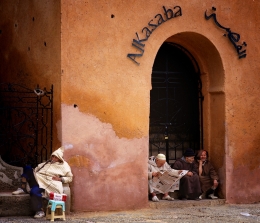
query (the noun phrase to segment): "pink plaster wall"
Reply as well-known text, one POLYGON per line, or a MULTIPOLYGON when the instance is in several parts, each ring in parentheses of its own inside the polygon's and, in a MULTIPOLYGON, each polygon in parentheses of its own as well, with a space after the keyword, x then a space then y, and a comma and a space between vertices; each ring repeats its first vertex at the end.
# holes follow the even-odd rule
POLYGON ((129 139, 117 137, 111 124, 102 122, 92 115, 80 112, 78 108, 74 108, 74 106, 62 105, 62 115, 63 119, 62 123, 63 127, 60 136, 62 135, 61 141, 70 148, 66 150, 67 160, 73 170, 74 178, 72 186, 72 202, 73 210, 87 210, 91 211, 100 210, 109 210, 132 209, 144 207, 147 205, 147 141, 147 137, 136 139, 129 139))
POLYGON ((147 196, 146 161, 148 154, 149 106, 149 93, 151 86, 151 73, 154 59, 159 48, 166 39, 176 42, 187 48, 195 57, 199 65, 202 77, 204 101, 203 109, 204 129, 204 147, 210 152, 210 156, 221 177, 221 187, 220 196, 226 198, 227 203, 255 202, 260 200, 257 183, 254 179, 258 178, 259 137, 260 125, 258 121, 260 104, 258 99, 260 82, 259 74, 259 47, 256 43, 259 39, 259 1, 250 1, 245 8, 242 2, 232 1, 193 1, 159 2, 154 0, 146 1, 76 1, 62 1, 61 9, 62 15, 61 36, 62 60, 62 119, 60 123, 61 129, 59 136, 62 143, 72 144, 74 148, 65 152, 75 174, 75 180, 73 184, 73 210, 108 210, 133 208, 147 205, 147 196), (141 30, 157 13, 163 13, 162 7, 171 8, 177 5, 182 8, 183 15, 164 23, 153 32, 145 44, 145 51, 142 57, 137 59, 140 63, 139 67, 125 56, 129 53, 140 53, 131 44, 136 32, 142 34, 141 30), (239 60, 237 53, 228 38, 223 36, 224 31, 217 27, 213 20, 205 21, 204 14, 206 10, 210 10, 212 6, 216 7, 217 18, 221 25, 229 27, 241 35, 241 40, 248 43, 247 58, 239 60), (131 175, 130 184, 125 188, 115 186, 114 179, 125 185, 131 175), (115 197, 119 193, 121 198, 116 198, 111 205, 107 205, 110 193, 115 197), (107 197, 100 199, 95 196, 104 191, 107 197), (88 190, 82 190, 83 184, 89 185, 88 190), (82 200, 90 199, 91 206, 82 200), (245 183, 240 184, 242 175, 245 183), (241 193, 237 195, 240 190, 247 191, 241 193), (110 168, 112 164, 118 168, 110 168), (251 187, 252 191, 247 190, 251 187))

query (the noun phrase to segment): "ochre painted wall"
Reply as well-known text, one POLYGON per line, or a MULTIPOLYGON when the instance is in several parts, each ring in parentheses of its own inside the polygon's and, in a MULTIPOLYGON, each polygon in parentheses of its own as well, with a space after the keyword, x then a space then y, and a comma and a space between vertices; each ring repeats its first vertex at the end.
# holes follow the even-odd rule
POLYGON ((19 82, 27 83, 33 87, 36 82, 45 85, 55 82, 57 99, 55 109, 55 123, 57 142, 66 146, 65 157, 71 165, 74 176, 72 186, 72 209, 88 211, 130 209, 148 207, 147 186, 147 166, 149 135, 149 121, 151 74, 156 53, 165 40, 180 44, 192 53, 200 67, 204 98, 203 107, 204 148, 208 150, 212 161, 221 176, 220 196, 226 198, 227 203, 251 203, 260 201, 258 178, 259 168, 258 161, 259 157, 260 125, 258 121, 260 106, 258 98, 260 91, 259 65, 258 60, 260 52, 259 42, 260 12, 260 1, 247 1, 245 7, 243 2, 222 0, 215 2, 210 0, 184 1, 158 1, 154 0, 142 1, 127 0, 95 1, 68 0, 64 1, 26 1, 22 3, 14 0, 9 3, 1 3, 1 55, 1 81, 10 81, 8 74, 13 78, 18 78, 19 82), (164 15, 163 5, 167 9, 173 9, 176 5, 181 7, 182 15, 164 22, 154 30, 143 44, 144 54, 136 59, 141 65, 136 64, 126 56, 130 53, 142 53, 132 45, 133 39, 137 39, 136 31, 141 39, 145 38, 142 29, 158 14, 164 15), (239 59, 236 50, 228 38, 226 31, 218 27, 211 17, 210 21, 204 18, 205 10, 210 15, 212 6, 216 8, 217 21, 240 35, 239 43, 246 42, 246 58, 239 59))
MULTIPOLYGON (((30 89, 36 89, 37 83, 42 90, 45 86, 47 91, 50 91, 52 83, 54 90, 54 120, 59 120, 61 116, 60 103, 60 91, 61 77, 60 73, 61 63, 61 47, 60 2, 51 0, 26 0, 24 1, 14 0, 8 1, 0 1, 0 76, 0 83, 13 83, 21 85, 30 89)), ((57 129, 55 124, 53 138, 53 147, 56 148, 61 145, 57 138, 57 129)))
POLYGON ((107 1, 62 1, 62 39, 62 113, 60 139, 63 143, 73 146, 65 152, 76 176, 73 185, 73 206, 75 210, 108 210, 132 208, 147 205, 147 184, 146 161, 148 153, 149 109, 149 92, 151 88, 151 73, 154 59, 159 48, 164 41, 169 40, 180 44, 190 51, 199 63, 203 85, 204 104, 203 110, 204 126, 204 147, 209 150, 211 159, 218 170, 221 177, 220 196, 226 198, 228 203, 250 203, 260 200, 256 181, 252 180, 252 175, 256 176, 259 169, 257 162, 250 162, 258 156, 259 138, 257 132, 260 128, 257 118, 260 104, 257 98, 259 91, 258 64, 256 60, 260 53, 256 44, 260 24, 256 20, 260 3, 256 1, 247 2, 247 8, 235 1, 220 1, 216 4, 211 1, 153 1, 107 1), (162 6, 173 9, 174 6, 181 6, 182 15, 165 22, 156 28, 145 42, 143 57, 135 57, 141 65, 137 65, 126 56, 129 53, 140 53, 140 51, 130 45, 138 32, 140 39, 145 38, 142 30, 155 15, 164 13, 162 6), (240 43, 247 41, 247 57, 239 60, 236 50, 228 38, 222 35, 226 32, 215 25, 213 19, 207 20, 204 17, 205 10, 210 15, 212 6, 217 8, 216 14, 219 23, 240 34, 240 43), (111 194, 115 200, 111 205, 107 205, 111 200, 111 194), (247 183, 241 184, 242 175, 247 183), (90 199, 91 202, 84 204, 84 199, 90 199), (243 196, 238 196, 237 191, 242 191, 243 196), (254 188, 252 192, 246 190, 250 187, 254 188), (245 138, 247 143, 241 143, 245 138), (101 193, 106 195, 99 197, 101 193))

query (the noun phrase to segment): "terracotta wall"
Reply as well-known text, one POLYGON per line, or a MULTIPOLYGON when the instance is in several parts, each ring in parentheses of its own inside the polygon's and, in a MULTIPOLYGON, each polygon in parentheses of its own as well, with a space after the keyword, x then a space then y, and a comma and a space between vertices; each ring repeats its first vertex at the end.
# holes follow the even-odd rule
POLYGON ((132 52, 131 42, 136 29, 133 25, 130 29, 130 24, 137 22, 134 11, 138 9, 138 4, 129 15, 127 8, 132 7, 132 2, 107 2, 63 1, 62 6, 62 118, 61 122, 62 130, 60 137, 63 144, 73 145, 73 149, 68 149, 66 153, 75 175, 73 186, 73 210, 113 210, 145 207, 147 203, 147 172, 149 109, 150 73, 152 64, 141 69, 126 58, 126 54, 132 52))
POLYGON ((140 208, 148 206, 147 193, 147 171, 150 93, 152 68, 157 51, 165 40, 180 44, 191 52, 199 64, 203 88, 204 147, 209 150, 210 156, 221 177, 220 196, 225 197, 228 203, 252 203, 260 200, 258 181, 259 166, 258 161, 259 156, 260 126, 258 120, 260 103, 258 99, 260 82, 258 75, 260 66, 258 62, 260 48, 257 44, 259 40, 259 1, 247 1, 247 8, 243 2, 222 0, 215 2, 210 0, 186 1, 115 1, 95 1, 67 0, 61 2, 61 8, 57 1, 36 1, 1 3, 1 39, 1 63, 5 64, 1 69, 1 80, 9 80, 3 74, 7 73, 29 83, 34 87, 34 82, 56 83, 57 102, 61 107, 61 118, 59 107, 55 107, 55 126, 57 130, 58 142, 67 146, 65 157, 71 165, 75 177, 72 186, 73 210, 96 211, 140 208), (207 21, 204 17, 205 10, 210 15, 212 6, 216 8, 217 21, 223 26, 240 35, 239 44, 246 41, 246 58, 238 59, 238 54, 227 36, 222 36, 228 32, 216 26, 212 18, 207 21), (141 31, 152 20, 158 22, 155 17, 159 13, 166 20, 153 31, 141 31), (163 7, 177 12, 181 8, 182 15, 167 20, 163 7), (147 40, 138 45, 142 50, 132 46, 133 39, 137 39, 136 32, 140 39, 150 36, 147 40), (128 53, 139 54, 143 51, 143 56, 135 58, 139 65, 127 57, 128 53), (60 92, 61 103, 57 100, 60 92), (61 83, 61 90, 57 92, 61 83))
POLYGON ((258 64, 256 60, 259 50, 256 44, 259 25, 256 19, 259 14, 259 2, 252 1, 245 7, 235 1, 231 2, 193 1, 161 2, 155 1, 109 1, 64 1, 61 8, 62 14, 62 113, 60 141, 71 146, 66 153, 75 175, 73 186, 73 206, 75 210, 107 210, 143 207, 147 205, 147 186, 146 161, 148 153, 149 108, 149 92, 151 88, 151 73, 154 59, 159 48, 165 40, 176 42, 188 49, 195 57, 200 66, 203 84, 204 104, 204 147, 209 150, 211 158, 221 177, 221 187, 220 196, 226 197, 228 203, 253 202, 260 200, 257 183, 251 177, 256 176, 259 169, 257 161, 259 140, 258 133, 260 126, 257 120, 259 107, 257 96, 259 92, 258 64), (228 38, 223 36, 225 31, 218 27, 212 19, 206 20, 203 15, 207 9, 210 15, 212 6, 216 7, 216 11, 218 22, 240 34, 240 43, 247 41, 247 58, 239 59, 236 50, 228 38), (158 14, 164 14, 163 5, 166 9, 181 6, 182 15, 166 21, 150 33, 141 30, 158 14), (140 39, 145 38, 145 33, 150 36, 147 41, 141 42, 146 45, 141 47, 144 51, 143 56, 134 58, 140 65, 136 64, 126 56, 130 53, 142 53, 136 48, 131 46, 133 39, 137 39, 136 31, 140 39), (253 188, 252 192, 247 191, 249 187, 253 188), (255 51, 249 46, 254 46, 255 51), (111 201, 111 205, 106 205, 111 201))
MULTIPOLYGON (((61 28, 60 23, 60 1, 44 0, 39 1, 35 0, 25 0, 21 1, 17 0, 12 0, 8 1, 0 1, 0 50, 0 83, 6 82, 18 84, 34 90, 38 83, 40 88, 46 87, 46 90, 50 91, 52 83, 54 87, 54 120, 59 120, 61 116, 60 113, 60 78, 61 56, 61 43, 60 32, 61 28)), ((54 128, 53 143, 54 148, 58 147, 60 143, 57 139, 57 130, 55 124, 54 128)))

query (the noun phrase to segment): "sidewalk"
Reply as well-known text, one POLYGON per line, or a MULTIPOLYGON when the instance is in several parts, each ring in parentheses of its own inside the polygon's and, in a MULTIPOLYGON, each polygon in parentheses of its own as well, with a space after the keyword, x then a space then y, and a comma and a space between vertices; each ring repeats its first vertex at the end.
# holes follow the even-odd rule
MULTIPOLYGON (((260 203, 254 204, 229 205, 225 204, 225 200, 217 199, 219 200, 184 201, 178 201, 180 200, 171 201, 149 202, 150 208, 146 209, 129 211, 94 212, 86 212, 76 213, 74 212, 66 216, 66 221, 61 221, 55 220, 55 222, 63 222, 108 223, 149 223, 153 222, 158 223, 184 223, 193 222, 222 223, 231 222, 235 223, 242 222, 260 222, 260 203)), ((14 217, 0 217, 0 222, 16 223, 39 222, 49 222, 45 219, 35 219, 30 216, 16 216, 14 217)))

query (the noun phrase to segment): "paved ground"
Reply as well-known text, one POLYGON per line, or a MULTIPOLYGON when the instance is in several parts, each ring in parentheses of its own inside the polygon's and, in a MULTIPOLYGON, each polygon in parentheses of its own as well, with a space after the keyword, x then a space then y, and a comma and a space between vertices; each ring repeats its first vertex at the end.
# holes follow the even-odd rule
MULTIPOLYGON (((179 201, 161 201, 157 203, 157 206, 151 203, 150 208, 146 209, 131 211, 103 212, 93 212, 71 213, 70 215, 66 215, 66 222, 103 223, 173 223, 191 223, 196 222, 219 223, 230 222, 235 223, 260 222, 260 203, 254 204, 231 205, 225 204, 223 202, 211 203, 204 201, 179 201)), ((0 217, 0 222, 17 223, 26 222, 46 222, 45 219, 38 220, 31 217, 17 216, 15 217, 0 217)), ((63 222, 61 221, 55 220, 55 222, 63 222)))

